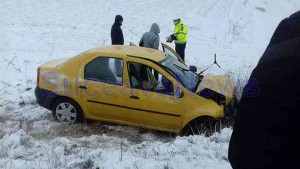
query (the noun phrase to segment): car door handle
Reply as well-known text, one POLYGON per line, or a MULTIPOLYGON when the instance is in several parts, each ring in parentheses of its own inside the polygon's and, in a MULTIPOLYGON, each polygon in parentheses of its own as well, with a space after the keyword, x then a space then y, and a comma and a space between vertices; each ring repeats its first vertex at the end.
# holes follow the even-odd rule
POLYGON ((133 99, 139 99, 139 97, 131 95, 130 98, 133 99))
POLYGON ((88 88, 85 86, 79 86, 79 88, 87 90, 86 89, 88 88))

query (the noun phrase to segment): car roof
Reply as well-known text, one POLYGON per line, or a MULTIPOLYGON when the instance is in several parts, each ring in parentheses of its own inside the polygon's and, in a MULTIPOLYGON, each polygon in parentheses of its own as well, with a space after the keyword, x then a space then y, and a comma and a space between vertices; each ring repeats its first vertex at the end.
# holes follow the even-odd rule
POLYGON ((106 45, 108 46, 103 46, 99 48, 95 48, 88 51, 85 53, 93 53, 106 54, 113 55, 121 57, 129 57, 131 56, 143 58, 152 60, 156 62, 159 62, 165 58, 165 53, 155 49, 148 48, 136 46, 118 45, 106 45))

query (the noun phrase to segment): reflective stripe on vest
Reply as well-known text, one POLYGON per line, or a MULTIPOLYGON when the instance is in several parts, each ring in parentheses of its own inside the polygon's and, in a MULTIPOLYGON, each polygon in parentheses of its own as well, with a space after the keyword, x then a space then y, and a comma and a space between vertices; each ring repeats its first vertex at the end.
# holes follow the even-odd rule
POLYGON ((177 36, 177 40, 175 40, 175 43, 180 43, 178 44, 186 43, 187 41, 187 29, 186 25, 183 24, 181 20, 179 23, 175 25, 174 31, 174 35, 177 36))

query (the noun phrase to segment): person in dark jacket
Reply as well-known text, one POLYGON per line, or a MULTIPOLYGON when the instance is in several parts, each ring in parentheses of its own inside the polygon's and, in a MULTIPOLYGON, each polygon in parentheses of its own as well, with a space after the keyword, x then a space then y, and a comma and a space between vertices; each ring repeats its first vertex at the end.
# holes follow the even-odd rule
MULTIPOLYGON (((123 17, 120 15, 116 15, 114 24, 112 25, 111 32, 111 37, 112 45, 124 45, 124 39, 121 27, 123 22, 123 17)), ((117 76, 121 77, 122 76, 121 63, 122 65, 121 60, 117 60, 117 58, 114 63, 115 65, 115 72, 117 76)))
POLYGON ((139 43, 139 46, 150 48, 157 49, 159 48, 159 43, 160 39, 159 37, 160 29, 157 23, 153 23, 149 32, 144 33, 139 43))
POLYGON ((112 45, 124 45, 124 39, 121 27, 123 22, 123 17, 121 15, 117 15, 115 18, 115 21, 113 25, 112 24, 111 33, 111 37, 112 45))
POLYGON ((241 100, 239 106, 229 146, 229 150, 228 157, 233 169, 265 169, 284 168, 289 169, 300 168, 300 142, 299 125, 300 113, 299 109, 300 97, 300 87, 299 89, 300 74, 300 11, 281 21, 281 22, 275 31, 266 50, 253 71, 247 84, 244 88, 241 100))

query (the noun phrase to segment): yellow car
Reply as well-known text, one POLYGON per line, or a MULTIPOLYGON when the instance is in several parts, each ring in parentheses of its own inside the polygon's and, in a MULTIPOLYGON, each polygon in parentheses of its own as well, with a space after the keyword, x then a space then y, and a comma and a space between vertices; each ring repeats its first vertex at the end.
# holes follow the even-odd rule
POLYGON ((37 71, 37 86, 35 90, 36 99, 38 104, 52 111, 54 118, 60 121, 71 123, 79 122, 85 119, 98 120, 113 123, 176 133, 199 133, 199 129, 217 119, 227 116, 226 109, 230 107, 233 101, 234 83, 229 79, 223 76, 203 76, 191 71, 171 48, 163 44, 164 52, 152 49, 134 46, 125 46, 111 45, 93 49, 69 59, 60 59, 47 62, 41 65, 37 71))

